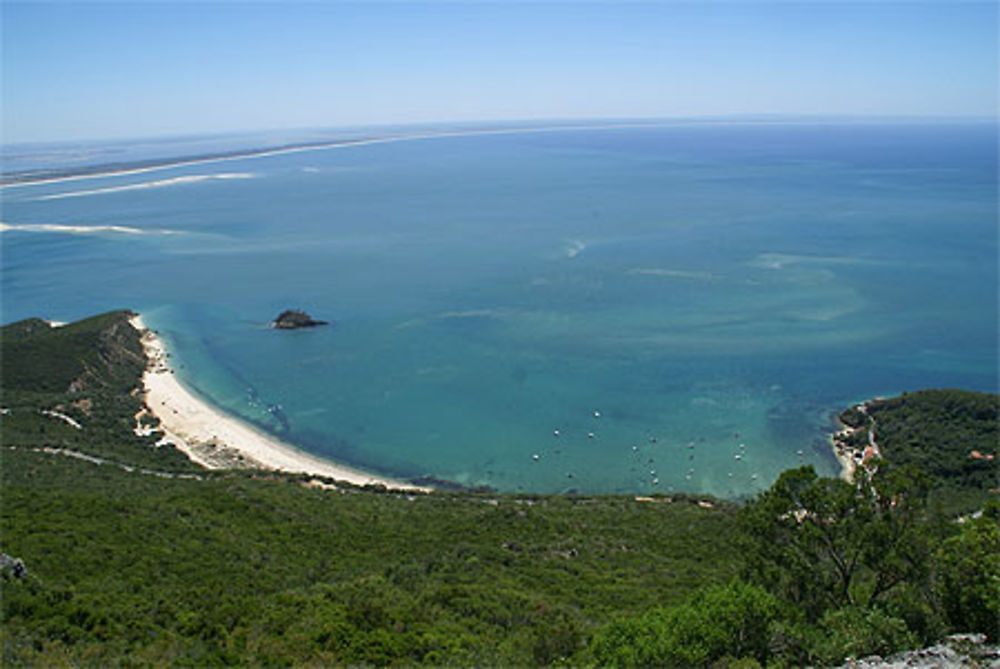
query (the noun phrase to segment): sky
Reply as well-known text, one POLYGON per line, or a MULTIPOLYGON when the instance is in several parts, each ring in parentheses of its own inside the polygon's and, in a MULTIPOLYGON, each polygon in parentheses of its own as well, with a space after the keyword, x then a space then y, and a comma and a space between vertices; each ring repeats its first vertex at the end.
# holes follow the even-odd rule
POLYGON ((279 129, 457 121, 637 118, 777 114, 996 117, 998 109, 998 8, 993 1, 791 2, 509 2, 220 2, 0 2, 2 65, 0 140, 4 143, 159 136, 279 129))

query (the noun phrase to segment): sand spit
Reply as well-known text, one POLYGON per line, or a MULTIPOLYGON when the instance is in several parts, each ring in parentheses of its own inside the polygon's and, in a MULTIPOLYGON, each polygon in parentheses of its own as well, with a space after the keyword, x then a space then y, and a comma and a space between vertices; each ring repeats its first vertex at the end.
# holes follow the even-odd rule
POLYGON ((0 176, 0 189, 139 174, 195 165, 212 164, 280 155, 406 141, 444 138, 574 131, 581 130, 607 130, 699 125, 740 125, 751 123, 762 125, 775 125, 780 122, 763 120, 753 121, 711 120, 664 120, 651 119, 644 121, 626 121, 599 123, 579 123, 533 126, 406 132, 395 134, 377 135, 317 142, 291 146, 242 150, 230 155, 223 155, 185 158, 132 167, 110 168, 105 171, 87 172, 3 182, 0 176))

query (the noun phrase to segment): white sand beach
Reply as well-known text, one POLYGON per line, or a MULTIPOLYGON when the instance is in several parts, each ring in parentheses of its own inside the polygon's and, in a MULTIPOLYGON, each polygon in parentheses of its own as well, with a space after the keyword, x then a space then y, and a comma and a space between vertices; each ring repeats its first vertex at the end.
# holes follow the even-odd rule
POLYGON ((160 428, 166 433, 165 441, 172 443, 194 461, 210 469, 238 466, 303 473, 336 479, 357 485, 380 484, 392 489, 427 490, 407 483, 373 475, 309 455, 222 412, 196 396, 179 382, 167 363, 167 352, 163 341, 145 326, 140 315, 131 319, 132 325, 140 332, 149 365, 143 377, 147 406, 160 421, 160 428))

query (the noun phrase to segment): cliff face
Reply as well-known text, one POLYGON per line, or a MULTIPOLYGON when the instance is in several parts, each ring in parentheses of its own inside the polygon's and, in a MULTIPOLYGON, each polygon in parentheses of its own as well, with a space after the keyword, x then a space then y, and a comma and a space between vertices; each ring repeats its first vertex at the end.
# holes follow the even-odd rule
POLYGON ((294 329, 324 325, 328 325, 328 321, 315 320, 305 312, 300 310, 285 310, 270 324, 277 329, 294 329))

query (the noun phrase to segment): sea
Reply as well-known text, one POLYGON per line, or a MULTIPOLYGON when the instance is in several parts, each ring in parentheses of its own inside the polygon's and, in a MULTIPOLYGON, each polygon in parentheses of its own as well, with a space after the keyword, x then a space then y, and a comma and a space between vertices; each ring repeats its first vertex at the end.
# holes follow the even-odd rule
MULTIPOLYGON (((525 493, 704 493, 737 500, 763 491, 786 469, 807 464, 826 476, 840 471, 828 441, 837 411, 866 398, 934 387, 998 391, 998 136, 995 122, 667 122, 665 123, 406 135, 387 141, 203 162, 132 173, 7 187, 2 190, 2 321, 6 323, 33 316, 67 322, 112 309, 133 308, 165 339, 180 380, 215 406, 310 453, 393 478, 525 493), (267 327, 288 307, 302 309, 331 325, 291 332, 267 327)), ((5 147, 6 168, 75 166, 121 154, 131 159, 192 154, 190 138, 174 143, 5 147)), ((212 149, 253 147, 253 138, 211 139, 212 149)))

